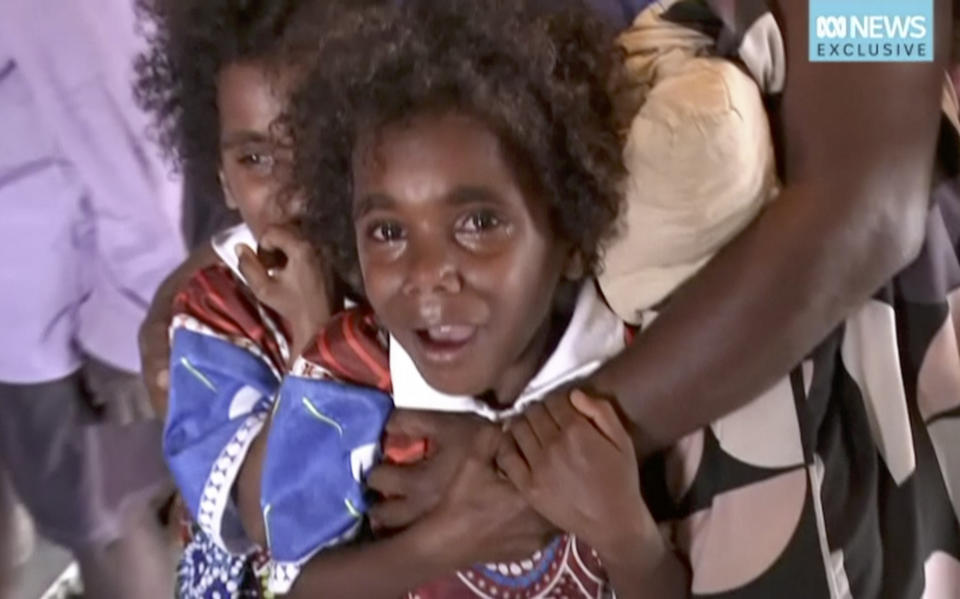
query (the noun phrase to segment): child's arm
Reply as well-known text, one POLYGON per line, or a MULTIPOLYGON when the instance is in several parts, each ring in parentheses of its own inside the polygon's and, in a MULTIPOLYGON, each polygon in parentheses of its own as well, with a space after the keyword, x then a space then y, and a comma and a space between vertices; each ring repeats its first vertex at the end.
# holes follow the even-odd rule
POLYGON ((598 554, 619 597, 673 598, 688 596, 687 576, 678 559, 670 552, 641 496, 635 451, 629 436, 609 403, 593 399, 575 390, 568 401, 534 405, 510 425, 513 442, 502 445, 497 463, 534 508, 555 525, 589 544, 598 554))
POLYGON ((169 387, 170 348, 170 329, 173 312, 174 297, 198 270, 216 263, 218 257, 210 244, 205 244, 196 250, 162 282, 154 296, 145 318, 139 329, 138 340, 141 359, 141 372, 152 405, 158 417, 162 420, 166 418, 169 387))
POLYGON ((293 598, 323 595, 345 599, 395 599, 423 584, 452 574, 457 570, 478 562, 526 557, 545 545, 553 530, 543 519, 533 517, 531 509, 513 486, 502 479, 494 468, 493 458, 502 435, 495 427, 488 427, 477 434, 458 473, 435 510, 409 528, 390 538, 363 544, 332 549, 319 553, 304 565, 288 596, 293 598))
MULTIPOLYGON (((280 263, 272 264, 264 261, 247 246, 238 246, 238 268, 254 296, 279 314, 290 334, 287 367, 300 354, 309 339, 314 338, 330 318, 335 306, 340 305, 332 292, 334 288, 328 272, 311 246, 292 226, 274 226, 267 229, 259 240, 259 248, 267 253, 268 258, 282 257, 280 263)), ((260 491, 267 432, 269 428, 269 419, 264 426, 264 432, 254 440, 240 470, 235 491, 241 520, 249 538, 257 545, 264 547, 267 541, 260 503, 260 491)))
POLYGON ((224 266, 201 270, 176 298, 171 342, 169 411, 164 432, 164 454, 182 496, 196 522, 213 540, 231 552, 242 553, 254 547, 240 519, 233 491, 241 465, 268 415, 279 383, 278 350, 267 342, 260 317, 224 266))
POLYGON ((238 252, 239 268, 251 290, 258 299, 281 315, 290 331, 290 360, 296 358, 307 344, 328 321, 338 305, 343 305, 333 296, 334 286, 329 269, 325 269, 315 249, 291 226, 275 226, 267 229, 259 240, 259 249, 271 257, 282 256, 280 264, 265 264, 248 246, 241 246, 238 252))
POLYGON ((262 247, 282 252, 286 262, 269 271, 248 248, 241 248, 238 265, 256 299, 272 308, 284 319, 282 323, 255 304, 234 277, 224 267, 208 269, 195 276, 177 298, 173 328, 173 354, 171 363, 170 416, 165 433, 165 452, 174 475, 195 518, 206 533, 229 550, 240 551, 265 544, 266 534, 260 508, 260 480, 266 442, 260 432, 268 418, 281 375, 290 357, 329 320, 331 300, 324 271, 309 245, 288 228, 272 227, 259 239, 262 247), (278 333, 283 327, 290 331, 293 353, 278 333))
POLYGON ((254 439, 239 471, 235 488, 236 501, 242 525, 249 539, 259 547, 267 547, 266 530, 260 504, 262 475, 268 437, 271 426, 271 419, 269 415, 264 422, 261 432, 254 439))
POLYGON ((404 596, 406 592, 425 582, 451 572, 455 569, 437 558, 437 552, 430 549, 432 540, 421 527, 413 527, 393 537, 370 543, 348 546, 327 551, 316 556, 304 567, 290 592, 284 596, 290 599, 311 599, 322 596, 336 597, 340 599, 397 599, 404 596))
POLYGON ((690 596, 689 573, 674 552, 670 550, 661 534, 655 529, 651 530, 644 528, 638 530, 633 523, 623 522, 623 537, 608 544, 609 549, 597 552, 610 579, 610 583, 615 590, 617 599, 655 599, 686 598, 690 596))
POLYGON ((394 531, 406 528, 435 509, 465 461, 477 436, 487 428, 499 426, 475 414, 405 409, 399 409, 392 412, 385 428, 384 453, 388 458, 373 468, 366 479, 367 486, 380 495, 380 499, 370 510, 370 520, 380 528, 394 531))

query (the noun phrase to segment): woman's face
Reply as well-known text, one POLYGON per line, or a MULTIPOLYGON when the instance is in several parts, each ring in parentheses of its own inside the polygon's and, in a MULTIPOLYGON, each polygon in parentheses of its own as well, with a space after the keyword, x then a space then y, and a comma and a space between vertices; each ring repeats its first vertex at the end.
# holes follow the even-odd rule
POLYGON ((427 382, 439 391, 461 395, 479 395, 492 390, 502 400, 516 397, 541 361, 555 293, 567 262, 570 247, 554 234, 547 201, 521 186, 496 134, 479 120, 468 115, 450 112, 437 115, 425 114, 361 137, 353 159, 355 234, 366 295, 381 322, 410 355, 427 382))
POLYGON ((287 90, 283 89, 282 78, 273 75, 259 63, 231 63, 220 71, 217 82, 217 95, 220 135, 220 178, 226 200, 230 207, 239 210, 242 218, 258 239, 267 227, 289 221, 292 215, 289 207, 285 209, 277 199, 291 160, 290 152, 280 144, 274 124, 283 111, 287 98, 287 90))

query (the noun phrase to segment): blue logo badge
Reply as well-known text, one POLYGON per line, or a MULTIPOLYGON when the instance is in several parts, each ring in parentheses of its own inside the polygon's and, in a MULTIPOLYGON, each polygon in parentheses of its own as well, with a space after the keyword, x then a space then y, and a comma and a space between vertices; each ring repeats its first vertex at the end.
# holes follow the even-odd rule
POLYGON ((811 62, 932 62, 934 54, 933 0, 809 0, 810 12, 809 35, 809 58, 811 62))

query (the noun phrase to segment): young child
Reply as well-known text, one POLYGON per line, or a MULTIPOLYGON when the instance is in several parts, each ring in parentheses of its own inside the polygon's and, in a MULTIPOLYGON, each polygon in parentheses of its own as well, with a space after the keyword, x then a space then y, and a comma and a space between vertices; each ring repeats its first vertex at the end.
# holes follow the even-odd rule
POLYGON ((238 511, 245 495, 238 481, 244 456, 252 450, 290 356, 296 354, 329 317, 328 284, 317 256, 292 225, 298 211, 296 200, 281 196, 290 157, 275 122, 285 103, 294 72, 285 67, 287 54, 308 41, 297 37, 298 26, 321 19, 328 3, 299 0, 243 3, 202 0, 154 0, 141 5, 154 27, 151 52, 140 61, 139 99, 155 113, 164 147, 181 164, 189 162, 195 172, 208 173, 217 186, 207 189, 239 212, 244 224, 218 234, 212 241, 218 260, 194 274, 175 298, 171 331, 170 409, 165 444, 166 457, 196 526, 179 568, 178 597, 257 597, 263 594, 261 567, 267 561, 242 526, 238 511), (226 419, 214 427, 205 427, 195 414, 209 410, 222 411, 226 419), (258 246, 284 258, 260 259, 255 253, 258 246), (214 466, 230 459, 228 469, 214 466))
POLYGON ((276 563, 274 589, 302 596, 376 597, 598 597, 615 587, 618 596, 667 597, 686 593, 682 570, 667 548, 642 500, 631 442, 609 405, 581 395, 551 411, 534 409, 543 394, 589 372, 625 346, 629 330, 601 299, 591 274, 617 215, 623 171, 613 112, 604 86, 612 65, 611 41, 592 20, 575 10, 538 13, 526 2, 431 2, 423 0, 352 14, 327 33, 315 68, 302 86, 289 127, 296 141, 298 185, 310 193, 306 224, 346 277, 359 272, 369 305, 338 315, 297 362, 281 386, 266 450, 262 495, 267 544, 276 563), (373 458, 390 407, 476 412, 498 422, 529 407, 535 414, 510 429, 516 445, 502 444, 498 426, 462 439, 471 456, 451 484, 440 506, 422 521, 387 538, 316 553, 358 535, 366 508, 363 475, 373 458), (518 525, 529 504, 546 519, 533 528, 518 525), (499 463, 509 482, 493 466, 499 448, 499 463), (499 557, 508 561, 475 565, 499 557))

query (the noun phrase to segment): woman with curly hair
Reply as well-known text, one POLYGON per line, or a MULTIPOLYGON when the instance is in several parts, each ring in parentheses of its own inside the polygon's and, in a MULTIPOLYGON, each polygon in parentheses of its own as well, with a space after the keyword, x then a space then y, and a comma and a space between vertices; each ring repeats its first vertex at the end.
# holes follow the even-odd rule
MULTIPOLYGON (((274 561, 274 590, 294 596, 373 597, 596 597, 614 588, 619 596, 671 597, 685 594, 685 576, 643 503, 631 441, 609 404, 580 394, 549 412, 537 403, 546 392, 586 373, 623 348, 630 332, 599 296, 592 274, 618 214, 623 169, 612 106, 605 87, 614 65, 611 35, 591 18, 574 7, 544 11, 527 1, 467 0, 412 0, 350 13, 322 32, 323 42, 293 104, 286 127, 294 137, 296 186, 308 195, 304 230, 347 280, 360 280, 368 304, 338 314, 308 347, 281 384, 267 442, 261 492, 266 544, 274 561), (403 531, 380 527, 376 508, 367 521, 366 474, 378 447, 391 408, 475 413, 457 443, 441 449, 467 456, 435 510, 403 531), (526 409, 529 413, 505 434, 500 424, 526 409)), ((436 448, 388 427, 383 447, 388 460, 413 467, 436 448)), ((168 428, 168 440, 190 433, 186 426, 168 428)))

